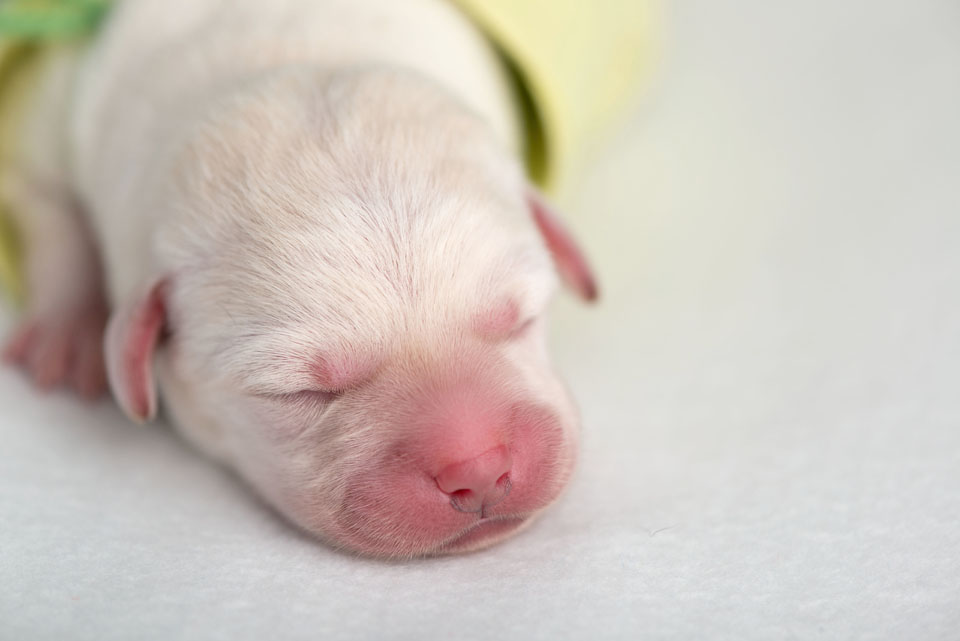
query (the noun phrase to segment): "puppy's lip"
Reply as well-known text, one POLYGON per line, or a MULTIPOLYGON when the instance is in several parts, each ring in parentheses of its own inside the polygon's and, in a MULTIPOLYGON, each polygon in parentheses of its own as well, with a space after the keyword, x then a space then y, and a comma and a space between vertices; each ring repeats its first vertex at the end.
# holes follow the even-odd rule
POLYGON ((511 536, 519 530, 532 522, 532 518, 528 517, 507 516, 501 517, 482 518, 438 547, 437 554, 449 554, 465 552, 481 549, 495 544, 511 536))

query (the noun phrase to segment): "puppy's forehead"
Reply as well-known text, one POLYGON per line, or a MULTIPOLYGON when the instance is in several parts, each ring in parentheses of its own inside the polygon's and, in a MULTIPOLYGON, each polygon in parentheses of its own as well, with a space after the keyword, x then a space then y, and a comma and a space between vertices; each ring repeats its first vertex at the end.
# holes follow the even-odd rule
POLYGON ((348 200, 337 214, 328 214, 322 225, 293 223, 288 219, 255 237, 237 238, 230 258, 218 263, 211 279, 219 282, 212 292, 203 292, 192 311, 207 318, 207 327, 196 326, 198 331, 206 332, 219 366, 250 389, 279 392, 316 385, 318 370, 358 372, 371 369, 411 343, 439 346, 459 332, 473 328, 478 313, 505 305, 514 308, 519 317, 539 312, 554 286, 548 257, 531 231, 505 221, 504 212, 471 210, 468 203, 432 203, 436 211, 419 213, 419 220, 400 220, 395 212, 381 213, 380 218, 364 220, 364 208, 348 200))
POLYGON ((183 157, 181 175, 172 192, 178 205, 159 245, 166 264, 177 266, 181 332, 194 358, 242 376, 282 361, 320 354, 382 352, 399 343, 426 337, 442 341, 445 332, 464 325, 480 308, 513 299, 522 313, 537 308, 552 288, 552 267, 524 203, 522 170, 478 120, 417 80, 346 79, 325 93, 298 76, 286 89, 273 86, 237 102, 235 115, 214 120, 183 157), (388 99, 392 113, 387 119, 380 108, 388 99), (264 119, 261 112, 286 115, 264 119))

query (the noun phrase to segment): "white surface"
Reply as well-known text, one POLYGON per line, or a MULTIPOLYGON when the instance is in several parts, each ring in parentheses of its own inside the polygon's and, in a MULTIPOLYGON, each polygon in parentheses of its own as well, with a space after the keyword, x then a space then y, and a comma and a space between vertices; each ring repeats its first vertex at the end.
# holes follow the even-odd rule
POLYGON ((161 427, 128 426, 107 404, 90 409, 65 397, 39 398, 9 370, 0 373, 0 634, 1 639, 852 639, 960 639, 960 55, 960 9, 954 0, 901 2, 792 2, 688 0, 670 4, 660 84, 633 125, 601 155, 569 202, 586 243, 597 256, 606 295, 600 310, 583 310, 567 299, 557 306, 557 355, 583 407, 586 427, 580 473, 566 498, 534 527, 505 545, 467 557, 389 564, 344 557, 300 536, 260 505, 232 477, 199 458, 161 427))

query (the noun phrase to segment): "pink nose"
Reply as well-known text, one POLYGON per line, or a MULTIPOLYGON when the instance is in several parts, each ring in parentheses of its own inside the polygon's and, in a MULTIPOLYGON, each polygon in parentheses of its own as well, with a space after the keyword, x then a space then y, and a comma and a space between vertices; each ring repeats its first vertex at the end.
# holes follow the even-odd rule
POLYGON ((511 486, 509 475, 512 461, 509 450, 503 444, 474 458, 448 465, 435 477, 438 486, 442 491, 451 496, 451 505, 459 511, 471 513, 478 512, 503 500, 509 493, 511 486))

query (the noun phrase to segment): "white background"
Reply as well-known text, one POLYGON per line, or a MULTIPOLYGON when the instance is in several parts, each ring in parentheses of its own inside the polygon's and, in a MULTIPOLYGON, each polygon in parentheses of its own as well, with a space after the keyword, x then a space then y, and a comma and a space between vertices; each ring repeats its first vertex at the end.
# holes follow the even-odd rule
POLYGON ((554 340, 557 359, 582 405, 585 425, 580 472, 564 499, 532 528, 503 546, 465 557, 392 564, 351 558, 312 542, 281 522, 228 474, 194 454, 164 427, 128 425, 111 405, 85 406, 63 395, 40 398, 14 372, 0 371, 0 639, 766 639, 959 639, 960 631, 960 7, 956 0, 869 1, 677 0, 665 8, 661 69, 633 121, 609 144, 600 149, 562 199, 599 268, 605 296, 599 309, 584 309, 566 297, 556 307, 554 340))

